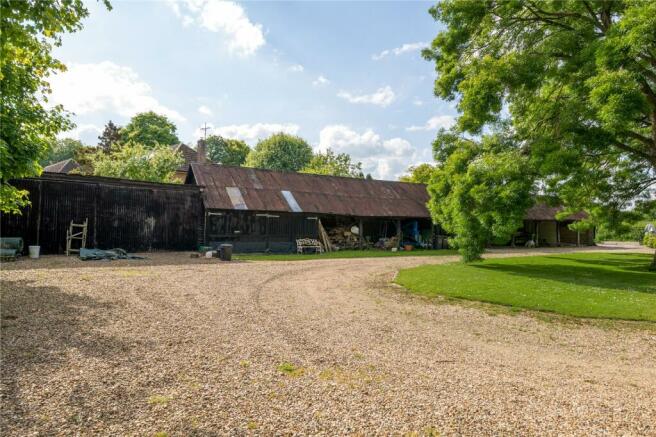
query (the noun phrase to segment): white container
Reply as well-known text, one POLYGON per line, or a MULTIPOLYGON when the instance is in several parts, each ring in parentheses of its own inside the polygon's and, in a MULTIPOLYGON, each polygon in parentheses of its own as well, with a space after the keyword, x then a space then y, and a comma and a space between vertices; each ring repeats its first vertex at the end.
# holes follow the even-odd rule
POLYGON ((29 257, 33 259, 38 259, 40 254, 40 246, 36 245, 32 246, 28 246, 29 253, 29 257))

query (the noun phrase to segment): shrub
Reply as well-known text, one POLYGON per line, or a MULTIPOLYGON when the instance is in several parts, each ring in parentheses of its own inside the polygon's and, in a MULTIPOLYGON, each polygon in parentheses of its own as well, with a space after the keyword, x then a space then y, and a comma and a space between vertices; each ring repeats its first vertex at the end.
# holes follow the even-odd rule
POLYGON ((649 248, 656 249, 656 234, 652 233, 646 233, 643 238, 642 243, 644 246, 649 248))

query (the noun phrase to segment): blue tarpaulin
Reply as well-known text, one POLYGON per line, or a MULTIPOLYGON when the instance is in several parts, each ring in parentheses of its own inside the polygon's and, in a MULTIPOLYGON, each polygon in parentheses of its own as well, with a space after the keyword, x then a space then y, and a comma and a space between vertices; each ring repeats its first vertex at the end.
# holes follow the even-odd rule
POLYGON ((128 253, 123 249, 117 248, 109 250, 105 250, 94 248, 93 249, 81 248, 80 251, 80 260, 105 260, 128 259, 145 259, 145 257, 132 254, 128 253))

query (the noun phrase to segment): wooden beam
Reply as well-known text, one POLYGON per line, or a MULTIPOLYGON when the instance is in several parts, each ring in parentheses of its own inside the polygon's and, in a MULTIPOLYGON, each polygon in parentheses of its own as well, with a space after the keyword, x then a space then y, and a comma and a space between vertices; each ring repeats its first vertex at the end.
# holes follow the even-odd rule
POLYGON ((538 247, 539 247, 539 227, 540 221, 536 221, 536 237, 535 246, 538 247))
POLYGON ((363 222, 361 218, 359 221, 359 247, 361 251, 363 248, 363 222))
POLYGON ((556 222, 556 240, 557 246, 559 246, 561 245, 560 240, 560 224, 557 220, 556 222))
POLYGON ((397 248, 400 248, 401 244, 402 233, 401 228, 401 220, 399 219, 398 218, 396 222, 397 232, 397 237, 398 241, 397 244, 397 248))

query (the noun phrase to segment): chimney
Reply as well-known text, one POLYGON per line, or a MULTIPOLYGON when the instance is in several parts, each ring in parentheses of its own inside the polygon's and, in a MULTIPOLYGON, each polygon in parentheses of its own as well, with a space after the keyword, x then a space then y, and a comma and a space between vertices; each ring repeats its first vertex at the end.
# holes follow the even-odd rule
POLYGON ((199 139, 197 143, 197 147, 196 149, 197 155, 196 162, 203 164, 207 163, 206 143, 204 139, 199 139))

